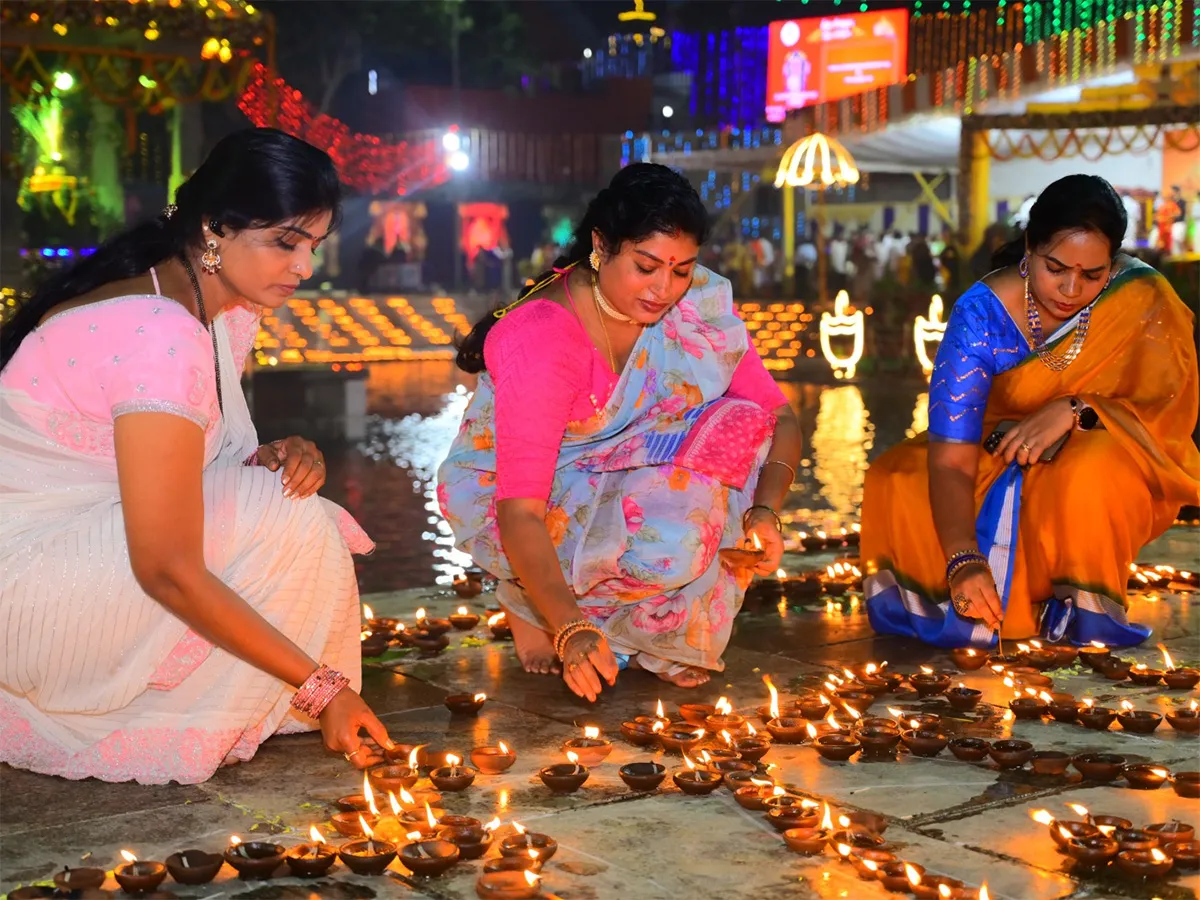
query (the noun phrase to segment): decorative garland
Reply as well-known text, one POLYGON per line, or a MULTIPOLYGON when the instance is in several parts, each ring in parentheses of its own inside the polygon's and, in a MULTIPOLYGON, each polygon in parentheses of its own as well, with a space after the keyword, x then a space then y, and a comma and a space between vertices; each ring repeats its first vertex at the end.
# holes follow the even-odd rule
POLYGON ((429 140, 414 144, 404 141, 386 143, 377 136, 353 132, 340 120, 317 112, 304 98, 301 92, 289 86, 282 78, 270 76, 266 67, 256 62, 237 106, 254 125, 277 127, 328 152, 333 159, 344 183, 361 191, 375 193, 393 189, 401 196, 414 189, 442 183, 449 177, 440 141, 429 140))
POLYGON ((1074 128, 1047 130, 1038 141, 1029 131, 1016 135, 1008 131, 992 131, 988 133, 988 149, 992 158, 1001 161, 1035 158, 1045 161, 1079 157, 1093 164, 1106 155, 1146 153, 1158 146, 1160 139, 1174 150, 1193 152, 1200 149, 1200 128, 1193 124, 1174 125, 1132 125, 1111 127, 1103 132, 1088 130, 1081 133, 1074 128))

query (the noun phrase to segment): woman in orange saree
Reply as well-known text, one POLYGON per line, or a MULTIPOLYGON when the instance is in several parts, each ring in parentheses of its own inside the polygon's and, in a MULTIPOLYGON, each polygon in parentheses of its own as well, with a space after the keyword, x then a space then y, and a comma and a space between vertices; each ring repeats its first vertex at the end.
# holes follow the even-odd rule
POLYGON ((1168 528, 1181 508, 1200 499, 1200 455, 1191 437, 1197 414, 1197 363, 1193 316, 1163 277, 1150 267, 1118 253, 1126 215, 1112 186, 1097 177, 1078 175, 1055 181, 1039 198, 1011 265, 992 273, 965 293, 954 308, 930 383, 930 431, 892 449, 872 465, 865 483, 862 544, 870 622, 877 632, 911 636, 937 646, 993 646, 997 637, 1026 638, 1039 635, 1054 641, 1129 646, 1145 640, 1150 629, 1127 620, 1125 597, 1129 566, 1143 546, 1168 528), (1053 333, 1043 341, 1043 320, 1053 333))

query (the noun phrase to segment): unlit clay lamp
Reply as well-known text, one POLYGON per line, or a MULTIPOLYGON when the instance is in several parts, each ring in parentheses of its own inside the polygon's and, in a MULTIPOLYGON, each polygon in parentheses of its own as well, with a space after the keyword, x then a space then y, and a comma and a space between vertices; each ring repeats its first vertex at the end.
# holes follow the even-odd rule
POLYGON ((636 762, 622 766, 618 772, 620 778, 631 790, 644 791, 655 790, 666 777, 666 767, 656 762, 636 762))
POLYGON ((1165 846, 1164 851, 1174 859, 1175 867, 1182 870, 1193 870, 1200 869, 1200 841, 1193 840, 1183 841, 1175 840, 1165 846))
POLYGON ((1032 757, 1036 751, 1031 743, 1021 740, 1010 739, 994 742, 988 752, 993 761, 1002 769, 1015 769, 1024 766, 1032 757))
POLYGON ((952 709, 961 712, 970 711, 977 707, 982 697, 982 691, 961 685, 947 690, 946 697, 952 709))
POLYGON ((224 860, 237 871, 240 878, 248 880, 263 880, 271 878, 283 863, 287 848, 273 842, 259 841, 242 842, 234 836, 224 854, 224 860))
POLYGON ((771 746, 769 742, 761 737, 744 737, 736 739, 732 748, 746 761, 756 763, 764 757, 769 751, 771 746))
POLYGON ((705 734, 703 730, 689 731, 674 727, 670 727, 659 734, 658 739, 663 749, 670 752, 684 753, 692 749, 702 741, 705 734))
POLYGON ((822 828, 810 827, 790 828, 782 834, 785 844, 792 850, 803 855, 820 855, 829 842, 829 832, 822 828))
POLYGON ((636 746, 650 746, 659 742, 658 731, 654 730, 654 725, 648 723, 632 720, 621 723, 620 730, 622 736, 630 743, 636 746))
POLYGON ((943 673, 936 673, 923 667, 922 671, 908 679, 920 698, 924 698, 945 693, 951 685, 951 677, 943 673))
POLYGON ((477 774, 475 769, 461 765, 461 758, 449 753, 446 757, 447 765, 430 771, 429 778, 432 784, 441 791, 452 792, 463 791, 473 783, 477 774))
POLYGON ((1200 771, 1187 771, 1183 772, 1175 772, 1171 777, 1172 788, 1178 796, 1189 798, 1200 798, 1200 771))
POLYGON ((853 732, 862 747, 864 754, 876 757, 893 754, 900 740, 900 731, 897 727, 875 726, 860 727, 853 732))
POLYGON ((862 748, 861 742, 851 735, 839 733, 831 733, 819 737, 814 743, 815 750, 826 760, 838 762, 845 762, 862 748))
POLYGON ((456 715, 477 715, 484 705, 487 699, 487 695, 483 693, 462 693, 446 695, 443 703, 450 712, 456 715))
POLYGON ((1039 720, 1048 712, 1048 703, 1038 697, 1025 696, 1016 698, 1010 701, 1009 707, 1016 719, 1027 720, 1039 720))
POLYGON ((221 854, 207 852, 195 849, 190 849, 169 855, 164 862, 174 882, 187 885, 200 885, 210 883, 224 865, 224 860, 221 854))
POLYGON ((982 761, 987 757, 991 746, 989 742, 981 738, 967 737, 951 739, 947 746, 951 753, 959 760, 973 763, 982 761))
POLYGON ((126 893, 134 894, 155 891, 167 877, 167 869, 164 863, 152 861, 140 861, 130 852, 122 850, 121 855, 127 861, 114 869, 113 874, 117 882, 126 893))
POLYGON ((1030 761, 1033 771, 1038 775, 1059 776, 1065 774, 1071 762, 1071 755, 1063 751, 1038 751, 1032 754, 1030 761))
POLYGON ((804 719, 785 715, 767 722, 765 726, 768 731, 776 742, 788 744, 797 744, 803 742, 808 736, 807 728, 808 722, 804 719))
POLYGON ((901 740, 907 749, 914 755, 922 757, 932 757, 938 755, 946 746, 948 742, 947 736, 939 731, 927 730, 909 730, 901 733, 901 740))
POLYGON ((496 775, 505 772, 515 763, 516 755, 501 740, 497 746, 477 748, 471 751, 471 763, 482 773, 488 775, 496 775))
POLYGON ((561 746, 564 753, 573 752, 581 764, 588 767, 599 765, 609 756, 613 748, 611 741, 600 737, 600 730, 592 725, 584 728, 584 736, 580 738, 574 738, 567 741, 561 746))
POLYGON ((711 704, 688 703, 681 704, 679 708, 681 717, 686 723, 695 727, 703 727, 706 720, 709 716, 716 714, 716 707, 711 704))
MULTIPOLYGON (((53 880, 58 889, 64 891, 82 891, 97 890, 101 888, 107 877, 106 870, 99 868, 85 867, 75 868, 65 867, 63 871, 55 873, 53 880)), ((196 853, 200 851, 190 851, 196 853)))
POLYGON ((484 872, 476 882, 476 894, 485 900, 532 900, 540 895, 539 880, 541 875, 529 870, 523 871, 508 871, 484 872))
POLYGON ((1081 869, 1091 870, 1104 868, 1114 859, 1119 851, 1119 845, 1114 839, 1102 834, 1093 834, 1077 838, 1072 838, 1061 845, 1064 852, 1074 860, 1081 869))
POLYGON ((312 878, 324 876, 337 860, 336 852, 326 844, 324 838, 315 826, 310 826, 310 842, 292 848, 285 854, 285 860, 292 875, 303 878, 312 878))
POLYGON ((1077 754, 1071 762, 1075 769, 1081 773, 1085 780, 1104 782, 1110 782, 1116 779, 1127 761, 1125 757, 1115 754, 1093 753, 1077 754))
POLYGON ((1154 823, 1146 826, 1145 831, 1158 836, 1160 844, 1164 845, 1175 842, 1185 842, 1192 841, 1195 837, 1195 826, 1176 820, 1169 822, 1154 823))
POLYGON ((1073 699, 1052 700, 1048 708, 1048 712, 1056 721, 1069 724, 1077 721, 1080 707, 1080 705, 1073 699))
POLYGON ((361 656, 365 658, 373 658, 381 656, 387 651, 391 640, 390 635, 385 633, 368 632, 363 635, 360 643, 361 651, 361 656))

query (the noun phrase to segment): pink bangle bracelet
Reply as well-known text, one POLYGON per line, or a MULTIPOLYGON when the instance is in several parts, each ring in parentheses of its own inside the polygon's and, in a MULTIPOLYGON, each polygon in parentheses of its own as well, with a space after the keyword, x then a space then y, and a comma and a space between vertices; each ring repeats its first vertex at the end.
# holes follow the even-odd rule
POLYGON ((318 718, 335 696, 350 685, 350 681, 345 675, 321 664, 298 689, 291 702, 291 706, 300 712, 314 719, 318 718))

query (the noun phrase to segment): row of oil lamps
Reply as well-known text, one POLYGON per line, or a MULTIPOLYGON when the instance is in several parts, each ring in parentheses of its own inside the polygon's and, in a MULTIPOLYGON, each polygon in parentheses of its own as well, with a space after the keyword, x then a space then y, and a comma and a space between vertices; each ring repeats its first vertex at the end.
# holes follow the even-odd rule
MULTIPOLYGON (((447 618, 428 617, 425 608, 417 610, 414 626, 410 628, 398 618, 375 616, 370 606, 363 604, 364 623, 361 632, 362 657, 379 657, 393 645, 418 649, 424 655, 436 655, 450 646, 449 634, 452 630, 473 631, 479 624, 482 617, 463 606, 447 618)), ((486 624, 495 640, 509 639, 513 636, 505 614, 502 610, 490 610, 486 624)))
POLYGON ((1048 827, 1049 835, 1060 852, 1072 858, 1079 873, 1095 873, 1114 864, 1128 875, 1139 878, 1160 878, 1173 868, 1200 869, 1200 842, 1195 840, 1195 830, 1192 825, 1176 820, 1135 828, 1132 821, 1123 817, 1091 814, 1087 808, 1077 803, 1067 803, 1069 808, 1083 819, 1077 820, 1058 819, 1046 809, 1033 810, 1029 813, 1033 820, 1048 827))

